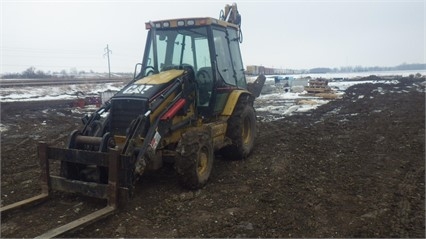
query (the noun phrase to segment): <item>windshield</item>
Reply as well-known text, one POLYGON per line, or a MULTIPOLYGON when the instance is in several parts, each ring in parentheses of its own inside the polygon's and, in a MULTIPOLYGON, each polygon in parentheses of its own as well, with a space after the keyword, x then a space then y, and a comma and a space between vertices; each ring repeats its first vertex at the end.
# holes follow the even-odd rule
POLYGON ((205 27, 196 27, 198 28, 184 29, 156 29, 150 33, 156 32, 154 38, 157 50, 157 56, 154 58, 154 44, 151 42, 145 63, 146 65, 146 70, 145 75, 148 75, 150 70, 152 71, 159 72, 185 65, 189 65, 193 67, 195 72, 204 67, 211 67, 209 48, 208 46, 207 31, 205 27), (157 64, 154 63, 155 59, 157 59, 157 64), (158 70, 154 68, 158 66, 158 70))

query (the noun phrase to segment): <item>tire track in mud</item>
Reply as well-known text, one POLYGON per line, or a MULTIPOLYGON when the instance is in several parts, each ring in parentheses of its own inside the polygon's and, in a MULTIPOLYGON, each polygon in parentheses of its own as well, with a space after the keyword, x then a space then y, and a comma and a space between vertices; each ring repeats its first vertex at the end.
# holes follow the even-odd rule
MULTIPOLYGON (((398 188, 395 194, 395 200, 398 201, 397 206, 398 209, 397 212, 398 219, 396 227, 397 231, 397 235, 400 237, 413 237, 412 232, 413 223, 415 222, 415 211, 419 210, 418 205, 413 204, 414 199, 418 199, 421 197, 417 189, 420 185, 424 187, 424 182, 425 168, 417 168, 413 170, 408 170, 405 175, 402 181, 398 186, 398 188)), ((423 205, 423 213, 424 211, 424 203, 423 205)))

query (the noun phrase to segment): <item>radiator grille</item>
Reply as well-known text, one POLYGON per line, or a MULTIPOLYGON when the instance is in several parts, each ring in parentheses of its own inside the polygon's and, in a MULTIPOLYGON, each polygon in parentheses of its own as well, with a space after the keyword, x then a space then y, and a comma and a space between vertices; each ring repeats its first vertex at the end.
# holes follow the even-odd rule
POLYGON ((138 115, 146 113, 147 107, 147 99, 112 99, 111 116, 111 130, 114 135, 126 135, 126 131, 130 124, 132 120, 136 119, 138 115))

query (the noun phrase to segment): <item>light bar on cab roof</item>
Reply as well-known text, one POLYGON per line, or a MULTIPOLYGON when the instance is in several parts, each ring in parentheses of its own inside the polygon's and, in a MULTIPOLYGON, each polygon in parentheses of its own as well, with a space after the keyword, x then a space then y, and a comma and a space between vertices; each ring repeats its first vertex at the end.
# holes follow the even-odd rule
MULTIPOLYGON (((232 26, 234 25, 232 24, 212 18, 195 18, 191 19, 176 19, 172 20, 160 21, 153 22, 153 26, 155 26, 155 28, 171 28, 189 26, 200 26, 205 25, 216 24, 224 26, 232 26)), ((152 27, 150 23, 146 23, 146 29, 151 29, 152 27)))
POLYGON ((184 26, 185 24, 184 20, 178 20, 177 22, 177 26, 184 26))
POLYGON ((187 25, 190 26, 195 25, 195 20, 190 19, 192 20, 187 20, 187 25))

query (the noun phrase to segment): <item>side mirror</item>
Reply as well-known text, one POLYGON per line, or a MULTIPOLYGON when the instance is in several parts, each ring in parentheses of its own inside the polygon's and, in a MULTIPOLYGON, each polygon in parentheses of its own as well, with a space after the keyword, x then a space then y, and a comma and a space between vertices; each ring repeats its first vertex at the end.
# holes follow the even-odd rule
POLYGON ((142 63, 137 63, 135 66, 134 74, 133 79, 134 81, 137 77, 138 78, 143 74, 142 69, 142 63))

